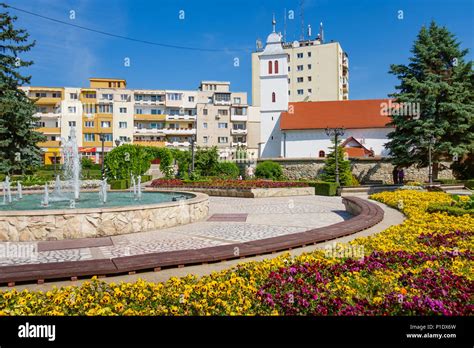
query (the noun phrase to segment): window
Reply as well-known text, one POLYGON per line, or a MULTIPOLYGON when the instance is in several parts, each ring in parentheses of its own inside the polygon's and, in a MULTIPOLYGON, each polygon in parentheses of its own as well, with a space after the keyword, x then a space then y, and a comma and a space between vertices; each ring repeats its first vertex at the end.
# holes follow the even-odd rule
POLYGON ((228 137, 218 137, 218 143, 228 143, 228 137))
POLYGON ((291 81, 289 77, 288 79, 288 83, 289 85, 291 81))
POLYGON ((83 103, 85 104, 83 104, 84 112, 87 114, 92 114, 96 112, 96 105, 92 104, 83 103))
POLYGON ((102 94, 102 99, 107 100, 113 100, 113 95, 111 94, 102 94))
POLYGON ((128 142, 128 137, 126 136, 119 136, 119 140, 122 142, 128 142))
POLYGON ((298 89, 297 92, 298 95, 303 95, 304 94, 304 90, 302 89, 298 89))
POLYGON ((303 53, 297 53, 297 58, 303 58, 303 53))
POLYGON ((228 124, 224 122, 220 122, 219 124, 218 122, 218 128, 221 129, 226 129, 228 125, 228 124))
POLYGON ((88 128, 93 128, 94 126, 94 121, 85 121, 85 127, 88 128))
POLYGON ((230 102, 231 100, 231 94, 229 93, 215 93, 215 101, 220 102, 230 102))
POLYGON ((128 101, 129 99, 127 94, 121 94, 121 101, 128 101))
POLYGON ((135 112, 137 114, 143 114, 143 110, 141 108, 137 108, 135 112))
POLYGON ((275 92, 272 92, 272 102, 275 103, 276 101, 276 96, 275 92))
POLYGON ((308 54, 308 57, 311 57, 311 52, 308 52, 307 56, 308 54))
POLYGON ((119 112, 122 113, 127 113, 127 108, 125 107, 121 107, 120 109, 119 107, 119 112))
POLYGON ((272 74, 273 73, 272 70, 272 61, 268 61, 268 74, 272 74))
POLYGON ((310 64, 308 64, 308 70, 311 70, 312 69, 312 65, 310 64))
POLYGON ((275 74, 278 74, 279 71, 278 66, 278 61, 276 60, 274 61, 275 69, 275 74))
POLYGON ((226 109, 219 109, 218 112, 219 115, 223 116, 227 116, 228 114, 228 110, 226 109))
POLYGON ((96 98, 96 94, 94 93, 86 93, 85 96, 85 98, 90 99, 94 99, 96 98))
POLYGON ((101 121, 101 127, 104 128, 110 128, 111 126, 111 122, 109 121, 101 121))
POLYGON ((70 93, 70 99, 75 100, 79 99, 78 98, 78 94, 76 93, 70 93))
POLYGON ((297 80, 298 83, 302 83, 303 81, 303 77, 298 77, 297 80))
POLYGON ((303 65, 298 65, 297 67, 297 71, 303 71, 303 65))
POLYGON ((208 143, 208 138, 210 137, 206 136, 203 136, 203 143, 207 143, 206 144, 208 143))
POLYGON ((208 110, 207 109, 203 109, 203 115, 206 116, 208 115, 208 110))
POLYGON ((119 122, 119 127, 120 129, 124 129, 127 128, 127 122, 119 122))
POLYGON ((194 96, 189 96, 188 98, 188 102, 194 102, 195 99, 194 96))
POLYGON ((69 121, 68 123, 69 127, 76 127, 76 121, 69 121))
POLYGON ((308 89, 308 94, 311 94, 312 93, 312 89, 308 89))
POLYGON ((241 98, 239 97, 234 97, 234 104, 241 104, 241 98))
POLYGON ((308 82, 311 82, 312 81, 312 77, 310 76, 308 76, 308 82))
POLYGON ((37 93, 35 94, 36 98, 42 98, 46 97, 46 93, 44 92, 40 92, 42 93, 37 93))
POLYGON ((105 139, 105 141, 109 141, 109 142, 113 140, 113 138, 112 134, 108 133, 107 134, 103 134, 103 135, 105 139))
POLYGON ((170 100, 175 100, 177 101, 182 100, 182 94, 180 93, 167 93, 167 99, 170 100))
POLYGON ((91 133, 85 133, 84 136, 84 141, 94 141, 95 137, 95 134, 91 133))
POLYGON ((68 107, 68 113, 76 113, 76 108, 75 106, 72 106, 68 107))
POLYGON ((234 123, 233 125, 233 129, 236 130, 243 130, 247 129, 245 127, 245 123, 234 123))
POLYGON ((59 92, 53 92, 52 94, 52 98, 61 98, 61 93, 59 92))
POLYGON ((45 127, 45 122, 39 121, 37 123, 36 121, 36 126, 37 128, 44 127, 45 127))
POLYGON ((154 115, 159 115, 161 114, 161 110, 159 109, 151 109, 151 114, 154 115))
POLYGON ((98 113, 112 113, 113 111, 113 105, 111 104, 99 104, 98 107, 98 113))
POLYGON ((134 97, 135 101, 142 101, 143 99, 143 95, 135 95, 134 97))
POLYGON ((206 122, 203 123, 203 128, 206 129, 208 128, 208 123, 206 122))

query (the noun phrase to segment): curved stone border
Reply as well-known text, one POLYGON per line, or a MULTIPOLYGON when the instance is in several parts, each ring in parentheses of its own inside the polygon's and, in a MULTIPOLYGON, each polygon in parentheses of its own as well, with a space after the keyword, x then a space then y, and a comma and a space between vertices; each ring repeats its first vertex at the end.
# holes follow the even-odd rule
MULTIPOLYGON (((298 196, 315 195, 315 187, 292 187, 270 188, 241 188, 243 189, 228 188, 184 187, 184 189, 190 192, 199 192, 204 193, 210 196, 235 197, 246 198, 256 198, 275 197, 298 196)), ((159 187, 158 189, 162 191, 173 190, 173 188, 159 187)), ((148 187, 147 190, 152 190, 156 188, 148 187)))
POLYGON ((43 210, 0 211, 0 241, 34 241, 57 240, 100 237, 141 232, 171 227, 198 221, 207 217, 209 208, 208 196, 201 193, 194 193, 183 191, 172 191, 178 194, 188 194, 195 197, 180 201, 118 207, 71 209, 43 210))
POLYGON ((94 260, 8 266, 0 267, 0 283, 6 283, 10 286, 14 286, 15 282, 28 281, 37 281, 41 284, 46 279, 59 279, 70 278, 74 280, 81 276, 106 275, 113 275, 146 270, 160 270, 165 267, 182 267, 186 265, 201 264, 248 257, 301 247, 334 239, 361 231, 371 227, 383 220, 384 212, 378 205, 357 197, 344 197, 343 201, 347 210, 357 215, 353 218, 336 224, 293 234, 234 244, 190 250, 184 250, 128 256, 109 259, 100 259, 94 260))

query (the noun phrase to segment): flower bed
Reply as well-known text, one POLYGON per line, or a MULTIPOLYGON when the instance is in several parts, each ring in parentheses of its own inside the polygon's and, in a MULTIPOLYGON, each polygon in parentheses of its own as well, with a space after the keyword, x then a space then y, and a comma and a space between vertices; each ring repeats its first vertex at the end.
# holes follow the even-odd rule
POLYGON ((186 187, 197 188, 240 189, 265 188, 275 188, 298 187, 308 187, 308 183, 302 182, 276 181, 260 180, 221 180, 217 179, 206 181, 184 181, 180 179, 156 179, 151 183, 151 187, 186 188, 186 187))
POLYGON ((450 216, 445 213, 427 213, 425 208, 434 203, 450 203, 452 199, 449 195, 442 193, 401 190, 376 194, 372 198, 402 210, 408 218, 402 224, 391 227, 373 236, 356 239, 342 247, 363 248, 365 256, 358 259, 325 255, 324 251, 317 251, 292 258, 287 254, 273 259, 243 263, 236 267, 199 278, 190 275, 182 278, 173 278, 163 283, 153 283, 140 280, 134 283, 107 283, 94 279, 78 287, 70 286, 45 292, 12 291, 0 292, 0 314, 9 315, 272 315, 280 314, 305 315, 474 315, 474 296, 473 253, 474 218, 469 215, 450 216))

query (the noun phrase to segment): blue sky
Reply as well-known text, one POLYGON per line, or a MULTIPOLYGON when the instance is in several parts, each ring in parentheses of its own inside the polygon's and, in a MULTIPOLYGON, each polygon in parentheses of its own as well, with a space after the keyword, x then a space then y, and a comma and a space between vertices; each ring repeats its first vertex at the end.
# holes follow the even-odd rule
MULTIPOLYGON (((246 91, 251 98, 251 54, 257 38, 265 39, 271 30, 272 12, 276 14, 278 32, 283 30, 283 9, 295 11, 295 19, 287 19, 287 39, 292 40, 299 38, 301 26, 299 0, 286 1, 270 0, 84 0, 3 0, 8 4, 28 11, 102 31, 138 39, 169 44, 221 50, 220 52, 201 52, 159 47, 105 36, 56 23, 13 10, 9 11, 19 17, 17 25, 27 29, 38 44, 25 58, 33 59, 35 64, 28 69, 33 85, 87 87, 89 77, 121 77, 126 79, 130 88, 183 89, 196 89, 201 80, 229 80, 233 91, 246 91), (130 58, 130 67, 124 65, 124 58, 130 58), (70 11, 75 11, 75 19, 70 19, 70 11), (235 57, 239 59, 239 67, 234 66, 235 57), (184 19, 179 18, 180 10, 184 11, 184 19)), ((462 43, 462 47, 470 49, 469 59, 473 60, 474 26, 474 0, 337 0, 304 0, 304 22, 311 25, 315 34, 320 22, 324 23, 326 41, 338 41, 350 57, 350 99, 364 99, 383 98, 393 91, 396 81, 388 72, 390 63, 406 63, 414 40, 421 26, 433 20, 448 27, 462 43), (403 20, 397 18, 399 9, 403 11, 403 20)))

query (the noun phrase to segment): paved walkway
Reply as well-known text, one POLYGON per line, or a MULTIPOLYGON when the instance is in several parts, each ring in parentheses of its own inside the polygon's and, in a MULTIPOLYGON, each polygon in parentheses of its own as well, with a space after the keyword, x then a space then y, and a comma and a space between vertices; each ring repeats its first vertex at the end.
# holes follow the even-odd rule
POLYGON ((154 231, 83 240, 53 241, 35 243, 38 251, 35 258, 26 259, 8 258, 0 259, 0 266, 34 263, 45 263, 65 261, 74 261, 110 258, 143 254, 148 253, 205 248, 274 237, 305 231, 312 228, 322 227, 346 220, 352 216, 346 212, 340 198, 317 196, 296 196, 294 197, 262 198, 257 199, 216 197, 210 197, 210 210, 208 220, 190 224, 154 231))
MULTIPOLYGON (((247 220, 252 215, 256 220, 244 223, 255 227, 269 226, 274 227, 280 227, 278 235, 291 233, 296 228, 320 227, 341 221, 349 217, 339 197, 306 196, 302 197, 256 199, 252 200, 246 199, 211 197, 211 210, 210 215, 237 210, 249 214, 247 220), (258 211, 267 210, 269 206, 273 208, 270 213, 276 220, 265 218, 266 215, 261 215, 262 220, 258 220, 258 211), (318 220, 315 216, 320 216, 318 220)), ((179 268, 166 269, 159 272, 147 272, 130 275, 126 275, 103 278, 106 282, 133 282, 140 278, 148 281, 159 282, 165 281, 173 276, 180 277, 191 273, 200 276, 232 267, 239 263, 276 257, 286 252, 281 252, 276 254, 251 257, 244 260, 232 260, 223 262, 179 268)), ((319 249, 336 242, 346 242, 356 238, 370 235, 381 231, 393 225, 399 224, 404 221, 404 216, 396 210, 376 202, 384 210, 385 216, 382 222, 364 231, 328 242, 295 249, 288 252, 292 255, 297 255, 319 249)), ((86 280, 71 281, 49 282, 40 285, 36 284, 18 285, 16 289, 48 290, 55 286, 79 285, 86 280)), ((227 231, 227 238, 237 238, 233 232, 239 231, 239 227, 232 228, 233 225, 242 225, 242 223, 230 222, 220 222, 221 231, 227 231)), ((166 233, 171 230, 192 231, 194 226, 204 224, 216 224, 209 222, 201 222, 195 224, 167 229, 166 233)), ((135 235, 128 235, 127 238, 134 239, 135 235)), ((363 199, 367 196, 357 195, 363 199)), ((163 230, 154 234, 160 234, 163 230)))

